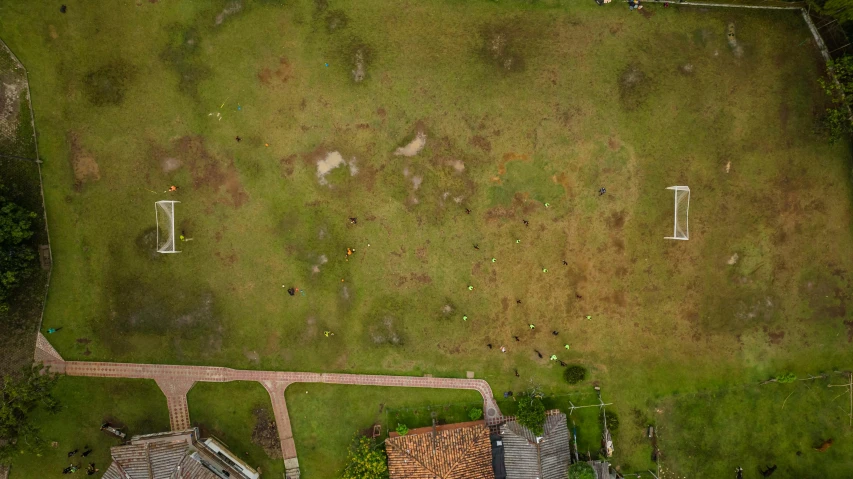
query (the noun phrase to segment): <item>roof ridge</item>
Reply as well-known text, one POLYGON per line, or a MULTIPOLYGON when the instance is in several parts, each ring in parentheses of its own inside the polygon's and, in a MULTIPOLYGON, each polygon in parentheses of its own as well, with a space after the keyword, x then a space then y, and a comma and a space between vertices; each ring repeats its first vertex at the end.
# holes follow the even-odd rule
MULTIPOLYGON (((472 437, 466 441, 467 445, 462 453, 458 455, 459 459, 454 462, 451 467, 447 470, 448 475, 453 472, 454 469, 465 460, 467 459, 467 452, 475 445, 477 440, 482 432, 480 432, 472 437)), ((485 430, 487 437, 488 435, 488 429, 485 430)))
POLYGON ((397 446, 392 444, 392 447, 395 447, 408 457, 409 457, 415 462, 419 464, 425 469, 431 473, 435 474, 439 473, 434 470, 428 466, 405 450, 397 446))

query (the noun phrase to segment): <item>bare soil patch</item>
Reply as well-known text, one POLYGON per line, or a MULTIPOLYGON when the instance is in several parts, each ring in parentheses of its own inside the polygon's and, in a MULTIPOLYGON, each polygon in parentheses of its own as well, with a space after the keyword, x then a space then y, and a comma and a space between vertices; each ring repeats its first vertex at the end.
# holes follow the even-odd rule
POLYGON ((293 66, 286 57, 280 57, 278 66, 274 70, 270 68, 265 68, 258 73, 258 78, 261 84, 268 86, 275 86, 285 84, 293 77, 293 66))
POLYGON ((79 190, 86 182, 100 180, 100 174, 98 164, 92 155, 83 148, 78 134, 71 131, 68 135, 68 140, 70 147, 69 163, 72 169, 75 181, 75 189, 79 190))
POLYGON ((252 442, 263 449, 267 456, 272 459, 279 459, 282 457, 280 440, 274 419, 267 408, 257 408, 252 412, 256 419, 256 424, 252 433, 252 442))
POLYGON ((184 160, 188 164, 194 187, 199 188, 209 187, 215 190, 223 190, 230 197, 231 203, 234 207, 240 207, 248 201, 249 196, 242 186, 237 169, 232 159, 225 166, 223 161, 215 157, 206 149, 203 137, 199 136, 185 136, 175 141, 173 155, 184 160))
POLYGON ((417 155, 425 146, 427 138, 425 133, 419 130, 411 141, 405 146, 397 148, 394 153, 395 156, 399 156, 412 157, 417 155))

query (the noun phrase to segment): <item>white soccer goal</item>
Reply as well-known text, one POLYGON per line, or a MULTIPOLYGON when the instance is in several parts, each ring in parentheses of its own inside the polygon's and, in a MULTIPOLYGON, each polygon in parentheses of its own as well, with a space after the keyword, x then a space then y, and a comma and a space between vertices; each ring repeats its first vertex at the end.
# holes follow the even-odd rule
POLYGON ((689 236, 688 222, 689 218, 689 211, 690 189, 686 186, 671 186, 666 189, 674 190, 674 207, 675 205, 674 218, 673 235, 669 237, 665 237, 665 239, 688 240, 689 236))
POLYGON ((171 201, 163 200, 155 203, 155 216, 157 227, 157 251, 160 253, 177 253, 175 241, 176 237, 175 232, 174 205, 179 201, 171 201))

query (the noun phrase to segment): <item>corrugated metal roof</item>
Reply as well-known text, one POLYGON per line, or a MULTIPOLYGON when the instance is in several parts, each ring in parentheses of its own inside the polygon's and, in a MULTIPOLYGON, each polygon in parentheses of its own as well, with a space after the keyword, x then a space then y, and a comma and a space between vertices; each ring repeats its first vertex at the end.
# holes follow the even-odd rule
POLYGON ((570 457, 570 452, 568 431, 565 414, 549 414, 546 418, 542 438, 537 438, 533 433, 513 420, 509 421, 501 427, 504 449, 504 460, 508 479, 565 479, 570 457))

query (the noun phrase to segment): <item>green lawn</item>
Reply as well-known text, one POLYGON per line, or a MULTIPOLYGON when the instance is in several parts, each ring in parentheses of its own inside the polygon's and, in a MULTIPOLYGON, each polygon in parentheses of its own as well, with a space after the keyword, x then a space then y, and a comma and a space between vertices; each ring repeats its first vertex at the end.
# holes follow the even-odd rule
MULTIPOLYGON (((262 433, 275 432, 274 428, 269 428, 270 421, 275 422, 268 393, 258 382, 233 382, 231 383, 197 383, 188 394, 189 411, 193 426, 198 427, 205 438, 212 435, 226 444, 232 452, 260 471, 264 476, 281 477, 284 471, 284 464, 281 458, 280 444, 264 443, 258 444, 253 439, 256 429, 259 437, 270 437, 262 433), (264 445, 271 447, 271 455, 265 452, 264 445), (259 417, 266 419, 259 422, 259 417)), ((277 441, 278 437, 276 432, 272 437, 277 441)))
MULTIPOLYGON (((55 5, 0 1, 0 35, 29 68, 55 263, 43 327, 65 327, 52 341, 64 358, 218 365, 245 368, 402 374, 462 377, 471 370, 501 391, 538 384, 551 396, 590 390, 564 387, 557 363, 539 359, 535 351, 587 366, 622 420, 614 461, 628 470, 648 468, 651 445, 640 440, 649 406, 672 394, 742 385, 788 370, 800 373, 850 367, 852 255, 849 144, 830 145, 812 131, 827 103, 816 81, 824 68, 799 13, 646 6, 642 13, 591 2, 439 1, 392 5, 380 0, 244 1, 236 12, 225 3, 70 1, 64 16, 55 5), (177 226, 189 239, 175 256, 153 253, 153 202, 177 199, 177 226), (664 241, 672 226, 672 197, 666 186, 691 186, 690 241, 664 241), (422 131, 426 145, 415 157, 393 155, 422 131), (346 164, 320 177, 317 164, 337 150, 346 164), (730 21, 737 27, 737 48, 729 47, 725 34, 730 21), (291 298, 283 286, 305 291, 291 298)), ((299 454, 305 471, 339 471, 350 429, 326 435, 313 424, 294 419, 297 446, 323 452, 299 454)), ((327 413, 363 428, 373 423, 373 405, 354 393, 350 402, 330 404, 327 413)), ((394 400, 417 407, 422 394, 396 391, 394 400)))
POLYGON ((46 442, 43 452, 39 454, 23 454, 13 458, 11 479, 64 477, 61 470, 72 462, 85 468, 90 461, 103 473, 111 462, 109 448, 123 443, 120 439, 101 431, 100 427, 103 422, 109 422, 126 433, 128 439, 134 435, 165 431, 169 429, 169 420, 165 397, 153 381, 140 380, 83 378, 61 376, 53 393, 60 401, 60 409, 56 414, 37 409, 33 417, 41 430, 41 436, 46 442), (86 458, 81 458, 79 453, 70 459, 66 456, 68 452, 78 448, 81 454, 87 444, 94 451, 86 458))
POLYGON ((440 423, 467 421, 467 409, 476 404, 480 396, 474 391, 435 390, 412 388, 362 387, 297 383, 290 386, 285 393, 302 476, 308 478, 325 478, 338 477, 343 468, 347 448, 355 434, 372 434, 374 424, 382 425, 381 441, 385 439, 389 431, 402 422, 410 428, 425 427, 432 424, 431 411, 437 412, 436 420, 440 423))
POLYGON ((725 477, 736 467, 743 467, 746 478, 755 475, 758 468, 765 469, 775 464, 781 477, 843 477, 849 473, 853 450, 850 445, 853 434, 849 425, 850 397, 846 388, 827 388, 827 384, 845 384, 849 381, 841 376, 835 375, 826 380, 798 381, 792 384, 769 384, 738 389, 677 396, 657 404, 658 443, 663 455, 662 477, 725 477), (834 443, 824 453, 814 450, 830 438, 834 443))

